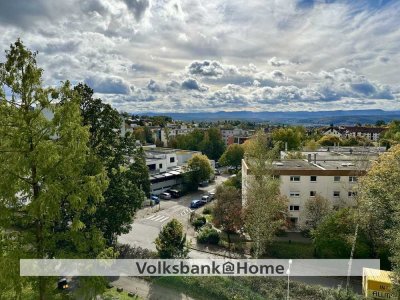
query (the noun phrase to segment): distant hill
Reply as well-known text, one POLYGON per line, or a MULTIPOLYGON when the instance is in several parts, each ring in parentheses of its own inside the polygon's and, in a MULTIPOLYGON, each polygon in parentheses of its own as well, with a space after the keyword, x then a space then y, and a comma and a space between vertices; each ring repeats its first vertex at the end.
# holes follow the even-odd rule
POLYGON ((318 125, 341 124, 345 125, 349 124, 360 123, 364 124, 367 123, 373 124, 378 120, 383 120, 388 122, 394 119, 400 119, 400 111, 387 111, 376 109, 371 110, 347 110, 325 111, 299 111, 277 112, 257 112, 245 111, 231 112, 221 111, 212 113, 208 112, 188 113, 157 113, 151 112, 142 114, 151 116, 158 115, 166 115, 171 117, 176 120, 191 121, 206 121, 229 120, 240 120, 276 123, 312 125, 318 125))

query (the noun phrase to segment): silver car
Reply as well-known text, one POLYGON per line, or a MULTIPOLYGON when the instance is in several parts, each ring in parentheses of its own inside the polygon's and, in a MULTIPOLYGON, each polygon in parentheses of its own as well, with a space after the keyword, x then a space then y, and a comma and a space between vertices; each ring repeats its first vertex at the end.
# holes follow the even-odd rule
POLYGON ((202 196, 201 200, 206 202, 210 202, 211 200, 210 196, 209 195, 206 195, 202 196))
POLYGON ((166 200, 170 200, 172 197, 170 193, 164 192, 162 193, 158 196, 162 199, 166 200))

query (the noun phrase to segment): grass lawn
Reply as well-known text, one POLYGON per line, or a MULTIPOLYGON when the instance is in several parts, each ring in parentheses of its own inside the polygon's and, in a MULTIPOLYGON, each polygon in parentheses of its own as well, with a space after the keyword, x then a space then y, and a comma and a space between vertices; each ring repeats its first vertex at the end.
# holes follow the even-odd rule
POLYGON ((141 298, 137 296, 133 297, 129 297, 127 292, 124 291, 122 292, 121 293, 116 290, 116 288, 110 288, 112 289, 107 289, 105 293, 102 296, 104 300, 140 300, 141 298))
POLYGON ((278 241, 271 244, 267 250, 267 257, 280 258, 305 259, 314 258, 314 248, 313 244, 309 244, 296 242, 292 242, 290 243, 286 241, 278 241))
MULTIPOLYGON (((240 300, 273 300, 286 299, 287 287, 286 279, 279 279, 268 277, 161 277, 153 280, 155 283, 181 292, 198 300, 230 300, 235 299, 240 300)), ((343 289, 330 289, 317 286, 311 286, 296 282, 292 282, 290 287, 291 295, 290 299, 295 300, 315 300, 320 299, 343 300, 361 300, 362 296, 357 296, 350 292, 349 294, 343 289)))
POLYGON ((179 291, 196 299, 197 300, 207 300, 216 299, 220 300, 243 299, 259 300, 264 299, 261 295, 251 290, 251 287, 242 285, 238 282, 227 277, 160 277, 155 280, 156 284, 158 284, 179 291))

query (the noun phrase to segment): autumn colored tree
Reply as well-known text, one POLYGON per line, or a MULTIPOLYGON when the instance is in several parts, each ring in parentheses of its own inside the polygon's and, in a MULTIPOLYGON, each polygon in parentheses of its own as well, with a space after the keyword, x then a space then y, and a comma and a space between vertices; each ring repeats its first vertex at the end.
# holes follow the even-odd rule
POLYGON ((240 230, 243 226, 242 202, 241 191, 231 186, 219 185, 216 191, 216 202, 213 211, 213 220, 216 226, 222 228, 224 232, 226 232, 228 239, 229 249, 231 249, 231 234, 235 233, 240 230))
POLYGON ((310 198, 306 201, 304 208, 304 216, 303 216, 306 221, 302 226, 303 229, 308 230, 312 230, 317 228, 318 226, 324 219, 332 210, 330 202, 325 198, 318 194, 314 197, 310 198))

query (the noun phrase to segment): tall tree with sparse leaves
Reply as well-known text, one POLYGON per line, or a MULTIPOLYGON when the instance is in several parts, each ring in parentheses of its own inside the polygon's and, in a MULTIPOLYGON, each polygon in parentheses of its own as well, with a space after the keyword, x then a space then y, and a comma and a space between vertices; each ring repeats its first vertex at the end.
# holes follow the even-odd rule
POLYGON ((245 160, 249 168, 248 178, 242 188, 245 189, 244 218, 245 231, 249 234, 253 244, 253 256, 257 258, 261 256, 265 251, 268 244, 271 243, 277 230, 281 228, 285 221, 287 209, 287 199, 280 195, 279 184, 279 179, 274 177, 272 163, 277 154, 277 149, 268 150, 269 139, 264 132, 260 131, 246 144, 245 160))

